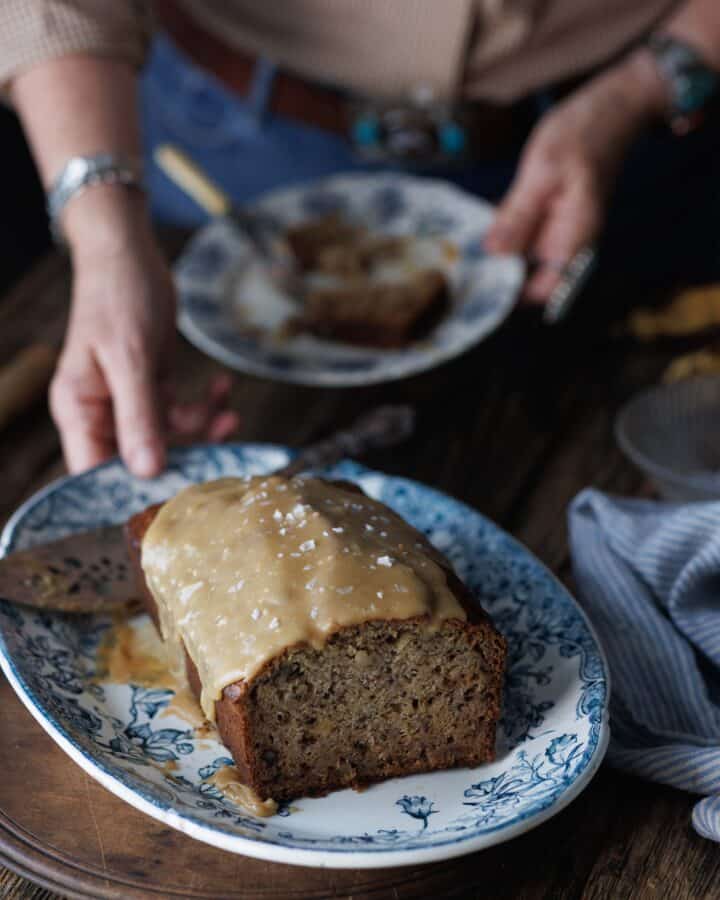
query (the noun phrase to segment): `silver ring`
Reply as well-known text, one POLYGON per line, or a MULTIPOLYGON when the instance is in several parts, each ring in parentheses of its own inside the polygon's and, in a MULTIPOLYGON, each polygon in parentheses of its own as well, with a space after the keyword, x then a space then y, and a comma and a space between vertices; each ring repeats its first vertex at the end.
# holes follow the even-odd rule
POLYGON ((550 296, 545 306, 543 314, 543 321, 547 324, 555 324, 565 317, 581 292, 592 272, 596 261, 596 253, 593 247, 588 246, 580 250, 567 265, 563 267, 561 280, 550 296))

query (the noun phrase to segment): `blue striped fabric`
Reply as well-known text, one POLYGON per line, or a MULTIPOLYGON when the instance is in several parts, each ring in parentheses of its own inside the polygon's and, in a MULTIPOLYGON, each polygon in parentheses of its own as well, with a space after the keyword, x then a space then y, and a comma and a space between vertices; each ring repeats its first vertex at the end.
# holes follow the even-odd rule
POLYGON ((611 498, 595 490, 585 490, 574 499, 569 511, 570 544, 579 597, 598 632, 608 658, 612 682, 611 719, 612 736, 607 759, 619 769, 703 796, 693 810, 692 824, 699 834, 720 842, 720 502, 679 505, 640 500, 611 498))

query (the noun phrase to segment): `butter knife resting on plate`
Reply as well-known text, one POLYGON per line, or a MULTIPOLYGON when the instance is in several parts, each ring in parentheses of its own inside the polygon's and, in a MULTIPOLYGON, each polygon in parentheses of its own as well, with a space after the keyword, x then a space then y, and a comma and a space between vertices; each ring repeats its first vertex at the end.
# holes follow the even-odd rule
MULTIPOLYGON (((91 531, 77 533, 53 542, 9 554, 0 560, 0 600, 47 610, 71 613, 84 613, 132 611, 140 606, 135 595, 129 560, 126 552, 123 523, 91 531)), ((359 457, 371 449, 393 446, 409 436, 414 428, 414 412, 409 406, 383 406, 358 419, 350 428, 305 448, 287 465, 272 474, 292 476, 307 470, 329 466, 347 457, 359 457)))
POLYGON ((303 292, 302 279, 293 255, 286 243, 269 229, 266 222, 256 213, 235 205, 229 195, 208 177, 195 162, 178 148, 170 144, 162 144, 155 150, 154 159, 159 168, 212 218, 222 218, 246 238, 270 280, 282 291, 292 296, 301 297, 303 292))

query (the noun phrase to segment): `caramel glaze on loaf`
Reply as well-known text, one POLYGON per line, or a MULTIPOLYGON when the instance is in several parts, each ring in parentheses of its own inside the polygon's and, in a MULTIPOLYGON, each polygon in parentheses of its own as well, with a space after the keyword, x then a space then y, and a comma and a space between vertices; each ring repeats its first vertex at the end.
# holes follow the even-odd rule
MULTIPOLYGON (((321 651, 308 646, 293 646, 267 662, 252 679, 229 684, 214 705, 219 736, 230 750, 242 780, 261 797, 284 801, 300 796, 321 796, 333 790, 355 787, 392 777, 459 766, 474 766, 494 759, 495 730, 500 710, 506 643, 448 565, 447 580, 467 614, 467 621, 446 620, 437 631, 427 630, 422 617, 407 620, 373 621, 339 630, 330 636, 321 651)), ((155 505, 134 516, 126 525, 128 548, 147 611, 159 627, 157 606, 145 582, 140 562, 142 538, 160 507, 155 505)), ((199 698, 201 687, 198 671, 186 651, 186 671, 191 688, 199 698)))

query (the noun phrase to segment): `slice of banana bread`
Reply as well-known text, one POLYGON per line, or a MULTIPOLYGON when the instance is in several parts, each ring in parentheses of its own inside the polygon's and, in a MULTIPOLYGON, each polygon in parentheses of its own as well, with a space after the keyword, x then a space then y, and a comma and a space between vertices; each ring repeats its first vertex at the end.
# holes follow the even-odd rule
POLYGON ((317 267, 320 257, 331 247, 354 247, 366 231, 362 228, 346 221, 336 212, 321 217, 302 222, 287 229, 284 238, 301 269, 307 271, 317 267))
MULTIPOLYGON (((305 560, 322 548, 307 533, 325 534, 331 552, 321 557, 306 587, 311 596, 310 616, 324 613, 320 591, 339 583, 334 575, 355 551, 343 556, 345 546, 365 546, 361 540, 350 540, 341 548, 330 541, 336 531, 354 537, 361 526, 372 539, 369 578, 385 578, 390 571, 403 603, 414 564, 417 572, 436 566, 459 613, 440 619, 430 614, 401 618, 374 618, 329 628, 325 640, 291 644, 276 651, 248 676, 224 685, 213 707, 220 737, 228 747, 244 782, 261 797, 281 801, 300 796, 316 796, 350 786, 356 787, 387 778, 459 766, 475 766, 493 759, 505 659, 505 642, 441 555, 419 534, 388 509, 345 484, 333 496, 347 499, 347 515, 338 507, 325 506, 315 478, 313 490, 273 478, 274 488, 295 492, 305 504, 307 519, 297 520, 297 504, 289 506, 305 548, 297 562, 300 572, 313 567, 305 560), (404 539, 399 547, 417 547, 416 558, 402 557, 396 542, 391 549, 399 558, 391 569, 392 557, 382 554, 384 528, 404 539)), ((128 545, 148 611, 160 628, 157 599, 148 588, 142 563, 142 541, 162 507, 154 506, 135 516, 127 524, 128 545)), ((192 658, 185 646, 186 671, 193 690, 200 698, 206 659, 192 658)), ((275 500, 265 481, 254 487, 271 498, 266 521, 292 535, 283 506, 270 515, 275 500)), ((337 588, 333 603, 353 598, 348 586, 337 588)), ((178 542, 183 540, 181 519, 171 523, 178 542)), ((192 517, 203 516, 205 497, 193 508, 192 517)), ((212 578, 198 558, 196 576, 212 578)), ((261 560, 268 539, 261 537, 256 549, 261 560)), ((192 599, 182 608, 193 614, 192 599)), ((229 625, 218 619, 218 633, 229 625)), ((228 519, 218 523, 226 534, 228 519)))
POLYGON ((306 297, 303 311, 297 323, 297 328, 324 337, 357 344, 390 348, 403 346, 426 335, 445 313, 448 303, 448 287, 446 278, 440 270, 429 269, 416 272, 403 281, 381 282, 360 281, 336 287, 311 290, 306 297))

